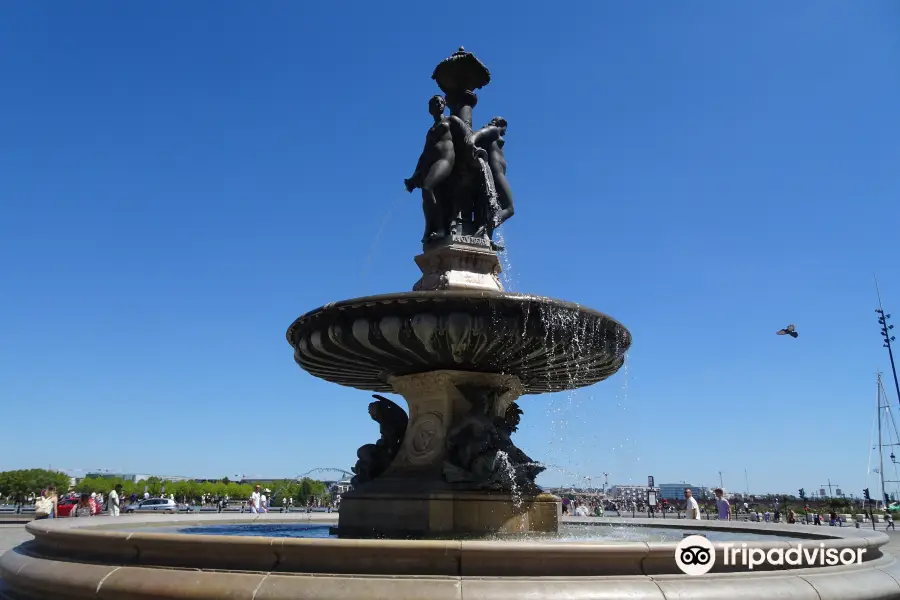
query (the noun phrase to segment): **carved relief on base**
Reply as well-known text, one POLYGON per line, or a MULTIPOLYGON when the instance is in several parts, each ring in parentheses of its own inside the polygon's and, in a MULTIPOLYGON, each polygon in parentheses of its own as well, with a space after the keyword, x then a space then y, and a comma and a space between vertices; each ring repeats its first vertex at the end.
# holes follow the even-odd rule
POLYGON ((444 444, 444 434, 446 430, 443 415, 435 411, 430 411, 421 416, 417 416, 414 425, 408 432, 409 442, 406 449, 406 460, 409 465, 426 465, 433 461, 435 455, 441 451, 444 444))

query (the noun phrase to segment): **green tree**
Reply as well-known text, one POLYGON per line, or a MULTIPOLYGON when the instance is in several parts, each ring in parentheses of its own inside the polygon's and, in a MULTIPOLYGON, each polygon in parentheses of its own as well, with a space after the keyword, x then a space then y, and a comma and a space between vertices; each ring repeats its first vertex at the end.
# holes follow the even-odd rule
POLYGON ((221 498, 227 495, 229 483, 223 482, 214 483, 210 484, 210 492, 208 492, 209 495, 216 498, 221 498))
POLYGON ((178 500, 183 500, 187 492, 186 482, 182 481, 166 481, 164 485, 166 495, 172 494, 178 500))
POLYGON ((43 469, 25 469, 19 470, 0 472, 0 496, 11 498, 16 502, 22 502, 26 496, 39 494, 42 489, 47 489, 52 485, 56 486, 59 493, 64 493, 69 489, 70 477, 64 473, 43 469))
POLYGON ((165 487, 165 483, 161 478, 154 476, 150 476, 144 483, 148 488, 148 490, 151 496, 155 497, 159 496, 162 492, 162 488, 165 487))
POLYGON ((325 484, 323 482, 307 478, 303 478, 298 483, 298 488, 295 497, 295 504, 300 505, 306 505, 311 499, 325 495, 327 491, 325 484))
POLYGON ((183 482, 183 494, 186 502, 197 501, 200 499, 201 491, 201 484, 192 480, 183 482))

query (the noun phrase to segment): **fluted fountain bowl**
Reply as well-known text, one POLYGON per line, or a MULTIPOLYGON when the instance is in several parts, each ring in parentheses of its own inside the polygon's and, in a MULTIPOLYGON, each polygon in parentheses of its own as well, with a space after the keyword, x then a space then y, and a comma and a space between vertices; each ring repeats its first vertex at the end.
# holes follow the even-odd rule
POLYGON ((588 386, 612 376, 622 365, 632 337, 626 328, 614 319, 591 309, 554 299, 531 295, 465 290, 408 292, 374 296, 328 304, 299 317, 287 330, 287 339, 295 351, 295 360, 304 370, 324 380, 364 390, 391 392, 389 377, 439 370, 469 371, 517 375, 524 387, 524 393, 545 393, 588 386))

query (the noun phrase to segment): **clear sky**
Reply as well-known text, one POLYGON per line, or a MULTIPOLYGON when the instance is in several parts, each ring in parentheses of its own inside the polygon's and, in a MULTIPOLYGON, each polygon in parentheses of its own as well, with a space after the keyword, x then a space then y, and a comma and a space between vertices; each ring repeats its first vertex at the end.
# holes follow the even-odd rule
POLYGON ((875 371, 890 369, 877 332, 873 271, 879 271, 886 306, 900 317, 897 228, 900 217, 900 3, 887 1, 484 3, 458 11, 428 3, 198 2, 11 2, 0 11, 0 469, 38 466, 200 476, 292 476, 316 467, 351 467, 357 447, 379 437, 366 412, 369 394, 319 381, 295 366, 284 333, 295 317, 328 301, 412 289, 422 226, 420 199, 402 189, 423 145, 434 65, 463 45, 490 67, 494 81, 480 92, 476 123, 501 115, 509 121, 506 152, 518 213, 505 227, 510 288, 586 304, 621 320, 635 337, 626 368, 608 381, 574 393, 526 397, 518 443, 527 453, 552 465, 543 484, 609 481, 718 484, 720 469, 727 488, 760 491, 811 491, 830 480, 858 496, 864 486, 875 401, 875 371), (789 322, 797 324, 798 340, 774 335, 789 322))

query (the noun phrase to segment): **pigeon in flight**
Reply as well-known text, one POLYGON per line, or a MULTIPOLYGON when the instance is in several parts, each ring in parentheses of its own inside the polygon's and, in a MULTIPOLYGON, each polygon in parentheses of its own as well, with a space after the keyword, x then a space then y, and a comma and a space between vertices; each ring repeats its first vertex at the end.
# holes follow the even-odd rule
POLYGON ((799 334, 795 330, 795 325, 791 324, 787 326, 787 327, 776 332, 777 335, 789 335, 794 338, 797 338, 799 334))

